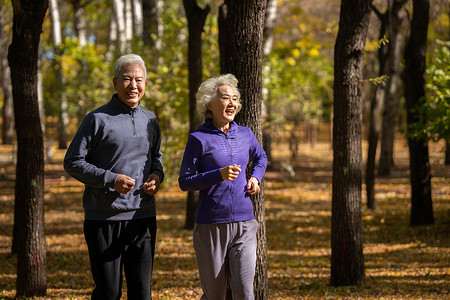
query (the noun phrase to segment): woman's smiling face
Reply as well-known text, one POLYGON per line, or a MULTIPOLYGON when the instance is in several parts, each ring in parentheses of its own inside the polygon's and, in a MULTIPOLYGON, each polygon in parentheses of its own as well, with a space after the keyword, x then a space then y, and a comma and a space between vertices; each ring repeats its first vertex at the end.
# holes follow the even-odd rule
POLYGON ((146 79, 143 68, 137 64, 130 63, 122 65, 122 66, 118 75, 117 78, 113 78, 114 87, 117 92, 119 99, 125 104, 131 107, 137 107, 141 98, 142 98, 145 92, 146 79))
POLYGON ((233 121, 238 109, 238 97, 235 91, 230 85, 224 85, 217 88, 217 97, 212 101, 207 104, 207 108, 211 111, 213 118, 213 123, 219 128, 220 128, 232 121, 233 121))

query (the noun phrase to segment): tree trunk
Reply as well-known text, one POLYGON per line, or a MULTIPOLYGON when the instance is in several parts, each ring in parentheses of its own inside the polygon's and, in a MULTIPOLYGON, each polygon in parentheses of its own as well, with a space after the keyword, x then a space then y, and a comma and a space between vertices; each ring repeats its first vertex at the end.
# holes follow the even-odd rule
POLYGON ((362 285, 364 278, 364 264, 361 219, 361 196, 362 162, 361 137, 362 133, 361 108, 361 82, 365 43, 371 10, 371 0, 341 1, 339 29, 335 45, 334 72, 334 83, 333 168, 331 244, 332 251, 331 260, 331 284, 335 286, 350 285, 362 285))
POLYGON ((117 51, 117 45, 118 35, 117 22, 115 18, 111 16, 109 24, 108 39, 108 49, 105 56, 106 60, 110 62, 113 60, 114 56, 117 51))
POLYGON ((134 28, 133 11, 132 4, 131 0, 124 0, 124 10, 123 15, 124 13, 125 29, 125 33, 126 43, 125 50, 126 52, 121 54, 125 54, 128 53, 132 51, 132 46, 131 48, 133 37, 133 26, 134 28))
MULTIPOLYGON (((183 0, 184 7, 188 23, 189 36, 188 39, 188 58, 189 80, 189 117, 190 125, 189 132, 195 131, 202 121, 196 112, 196 100, 195 95, 202 81, 202 41, 201 37, 203 30, 206 18, 210 11, 210 7, 206 6, 203 10, 199 7, 196 0, 183 0)), ((198 191, 189 191, 188 193, 186 207, 186 219, 184 227, 186 229, 193 229, 195 222, 195 215, 198 199, 198 191)))
POLYGON ((11 81, 12 85, 18 147, 18 159, 16 171, 15 198, 15 220, 19 225, 15 238, 17 245, 17 278, 16 287, 17 293, 16 297, 42 296, 46 294, 46 252, 44 226, 44 178, 43 133, 41 127, 37 99, 37 72, 38 50, 43 21, 48 7, 48 2, 34 0, 24 1, 12 0, 14 13, 12 42, 9 48, 8 56, 11 72, 11 81))
POLYGON ((112 18, 114 18, 116 26, 117 32, 119 51, 121 55, 126 53, 127 47, 127 36, 126 32, 125 15, 125 7, 124 0, 113 0, 113 13, 112 18))
MULTIPOLYGON (((262 51, 263 35, 266 0, 226 0, 220 11, 219 24, 219 45, 221 60, 221 73, 233 73, 239 81, 239 88, 241 92, 242 109, 236 117, 237 123, 249 127, 253 132, 260 143, 262 143, 262 122, 261 118, 262 102, 262 51)), ((255 281, 255 299, 268 299, 267 254, 265 218, 264 186, 262 182, 261 187, 261 193, 252 197, 256 219, 259 224, 257 235, 258 244, 257 249, 257 259, 255 281)))
MULTIPOLYGON (((263 130, 263 146, 267 156, 268 162, 268 169, 272 168, 271 167, 272 155, 272 123, 273 122, 271 105, 270 96, 270 91, 266 88, 263 87, 263 99, 264 103, 263 108, 263 117, 264 121, 263 130)), ((274 32, 275 22, 277 14, 277 0, 267 0, 267 6, 266 10, 264 30, 263 35, 263 55, 265 56, 269 55, 272 51, 273 46, 274 32)), ((267 63, 263 68, 268 74, 270 71, 270 67, 267 63)), ((264 83, 268 81, 267 77, 264 83)))
POLYGON ((445 165, 450 165, 450 142, 446 141, 445 157, 445 165))
MULTIPOLYGON (((3 119, 2 128, 2 143, 6 145, 12 145, 14 140, 13 107, 10 73, 6 51, 2 51, 0 55, 1 64, 0 69, 1 70, 0 87, 3 92, 3 106, 2 115, 3 119)), ((4 29, 7 25, 7 21, 4 15, 4 6, 3 1, 0 4, 0 43, 1 49, 7 49, 7 45, 11 42, 4 34, 4 29)))
POLYGON ((157 70, 157 66, 163 63, 161 54, 162 48, 163 24, 160 15, 162 8, 163 4, 161 0, 142 0, 143 16, 143 40, 145 49, 150 57, 150 65, 149 69, 156 74, 157 70), (153 49, 154 50, 150 53, 149 49, 153 49))
POLYGON ((317 143, 319 131, 320 117, 321 116, 314 116, 313 118, 313 122, 311 126, 311 132, 310 137, 311 135, 311 140, 310 142, 311 148, 315 148, 317 143))
POLYGON ((385 93, 380 152, 380 156, 378 168, 378 175, 389 175, 394 163, 393 155, 394 151, 394 144, 399 107, 399 88, 401 55, 404 37, 403 22, 405 19, 405 14, 403 7, 408 0, 389 0, 388 27, 389 51, 385 69, 385 73, 388 77, 385 89, 385 93))
MULTIPOLYGON (((380 130, 381 124, 381 107, 382 107, 385 94, 385 85, 377 85, 375 89, 375 93, 370 105, 369 118, 368 150, 365 176, 367 200, 367 207, 370 209, 375 210, 376 206, 374 184, 375 186, 375 168, 376 154, 380 130)), ((387 27, 389 10, 383 14, 373 5, 372 8, 378 17, 381 23, 379 37, 381 39, 385 36, 387 27)), ((378 50, 379 76, 384 75, 385 69, 385 63, 387 55, 387 47, 383 44, 378 50)))
POLYGON ((151 36, 158 33, 159 13, 157 4, 158 0, 142 0, 144 20, 143 37, 144 44, 149 46, 153 48, 156 46, 156 40, 151 36))
POLYGON ((375 181, 375 168, 376 154, 379 135, 381 123, 381 107, 382 99, 384 96, 384 86, 376 86, 375 94, 371 102, 370 110, 369 123, 368 149, 367 158, 365 180, 366 185, 367 201, 367 206, 369 209, 376 210, 375 187, 374 189, 375 181))
MULTIPOLYGON (((427 34, 429 18, 429 0, 413 0, 413 15, 411 23, 410 36, 405 51, 405 67, 403 75, 403 79, 405 88, 405 103, 407 111, 407 121, 408 127, 421 119, 421 111, 413 110, 425 100, 425 77, 426 63, 425 59, 426 51, 427 34)), ((408 142, 410 154, 411 205, 411 212, 410 225, 418 225, 433 224, 434 222, 431 193, 431 176, 428 151, 428 144, 426 140, 411 139, 408 135, 408 142)))
MULTIPOLYGON (((60 110, 59 112, 58 129, 58 133, 59 149, 66 149, 68 140, 67 135, 67 128, 69 123, 67 110, 68 108, 68 103, 67 98, 64 91, 64 82, 65 84, 64 75, 61 66, 56 67, 57 79, 58 80, 56 98, 60 100, 59 106, 60 110)), ((54 50, 56 56, 59 56, 61 52, 60 47, 62 43, 62 36, 60 18, 60 14, 57 0, 49 0, 50 8, 50 13, 52 26, 52 30, 54 50)), ((58 65, 60 64, 56 59, 54 64, 58 65)))
POLYGON ((73 8, 74 14, 74 25, 75 33, 81 46, 85 46, 87 44, 86 31, 86 21, 84 15, 84 7, 81 3, 81 0, 72 0, 70 1, 71 3, 73 8))
POLYGON ((142 2, 144 1, 138 0, 132 0, 133 18, 133 26, 134 38, 141 42, 143 38, 143 15, 142 2))

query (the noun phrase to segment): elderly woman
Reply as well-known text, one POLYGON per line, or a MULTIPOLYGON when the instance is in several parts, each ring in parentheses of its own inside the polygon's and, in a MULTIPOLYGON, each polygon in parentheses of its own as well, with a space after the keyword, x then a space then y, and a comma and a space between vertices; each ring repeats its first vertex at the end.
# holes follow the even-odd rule
POLYGON ((199 190, 199 201, 196 213, 196 222, 194 230, 194 243, 202 289, 204 293, 201 299, 225 300, 228 280, 232 291, 233 299, 254 299, 253 288, 256 260, 256 233, 258 225, 255 219, 250 195, 259 193, 260 189, 259 185, 264 174, 267 164, 266 154, 249 128, 237 124, 233 121, 241 106, 236 77, 230 73, 217 77, 211 78, 202 83, 196 95, 198 113, 206 118, 205 123, 189 136, 180 170, 179 183, 181 189, 185 191, 199 190), (250 178, 247 182, 246 167, 251 161, 250 178))

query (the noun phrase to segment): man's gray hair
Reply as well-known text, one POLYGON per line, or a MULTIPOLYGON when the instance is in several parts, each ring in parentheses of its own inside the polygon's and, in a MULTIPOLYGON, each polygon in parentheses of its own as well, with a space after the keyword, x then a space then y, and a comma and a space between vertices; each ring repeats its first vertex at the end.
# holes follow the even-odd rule
POLYGON ((134 54, 125 54, 127 55, 123 55, 117 59, 114 65, 114 78, 117 78, 121 69, 122 65, 127 64, 137 64, 142 67, 144 72, 145 78, 146 79, 147 72, 144 60, 138 55, 134 54))
POLYGON ((242 107, 240 100, 240 93, 237 87, 238 81, 233 74, 226 74, 210 78, 204 81, 200 86, 196 94, 196 107, 197 111, 202 118, 211 118, 213 113, 207 108, 207 104, 212 101, 217 97, 217 89, 221 86, 226 85, 232 87, 236 94, 237 98, 238 105, 237 112, 239 112, 242 107))

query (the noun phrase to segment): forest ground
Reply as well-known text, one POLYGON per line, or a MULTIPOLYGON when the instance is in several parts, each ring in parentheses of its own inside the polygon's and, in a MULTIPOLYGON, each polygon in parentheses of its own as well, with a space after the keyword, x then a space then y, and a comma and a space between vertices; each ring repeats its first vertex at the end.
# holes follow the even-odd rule
MULTIPOLYGON (((289 162, 287 144, 276 143, 271 171, 266 172, 265 180, 266 222, 268 258, 269 299, 450 299, 450 167, 443 166, 444 143, 430 144, 430 158, 432 174, 433 205, 435 225, 414 227, 409 227, 410 193, 408 162, 408 148, 403 138, 395 144, 395 167, 390 177, 376 178, 377 207, 374 212, 366 208, 365 188, 363 184, 363 203, 362 207, 365 268, 365 284, 360 287, 330 287, 330 249, 332 152, 328 140, 320 140, 314 149, 302 142, 297 162, 289 162)), ((89 299, 90 292, 93 287, 87 250, 82 231, 83 215, 81 200, 83 186, 63 172, 61 162, 65 151, 55 149, 53 161, 45 165, 45 218, 47 250, 47 296, 37 299, 89 299)), ((158 229, 153 281, 153 299, 199 299, 201 295, 195 258, 192 245, 192 231, 184 229, 186 194, 180 191, 176 184, 165 184, 158 194, 158 229)), ((15 166, 11 164, 11 146, 0 146, 0 299, 12 299, 15 294, 16 268, 16 257, 10 254, 13 214, 15 166)), ((126 300, 126 283, 122 289, 126 300)))

